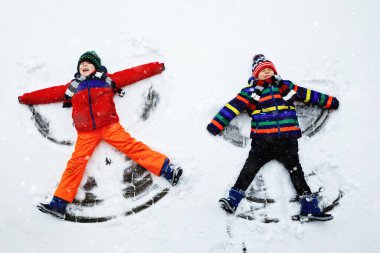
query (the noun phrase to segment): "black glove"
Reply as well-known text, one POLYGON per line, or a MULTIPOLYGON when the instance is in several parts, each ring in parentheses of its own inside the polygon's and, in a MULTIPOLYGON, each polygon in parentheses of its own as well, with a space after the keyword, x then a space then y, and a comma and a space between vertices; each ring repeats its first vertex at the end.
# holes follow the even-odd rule
POLYGON ((222 131, 214 125, 215 124, 210 123, 207 125, 207 129, 211 134, 216 135, 217 135, 222 131))
POLYGON ((335 109, 333 110, 338 109, 339 105, 339 100, 338 100, 334 97, 332 100, 332 102, 329 109, 335 109))
POLYGON ((24 103, 22 99, 22 96, 18 96, 18 101, 21 105, 22 104, 24 103))

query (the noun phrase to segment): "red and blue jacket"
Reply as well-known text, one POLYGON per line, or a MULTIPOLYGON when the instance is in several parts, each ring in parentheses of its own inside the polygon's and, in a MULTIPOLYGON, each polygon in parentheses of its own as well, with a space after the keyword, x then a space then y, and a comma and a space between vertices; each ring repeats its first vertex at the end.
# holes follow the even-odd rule
MULTIPOLYGON (((113 99, 115 92, 113 87, 103 80, 90 78, 81 82, 78 86, 71 100, 72 104, 72 116, 75 127, 78 132, 88 131, 96 129, 119 121, 115 106, 113 99)), ((124 70, 111 74, 107 74, 115 84, 116 88, 121 88, 136 82, 160 73, 164 70, 164 63, 153 62, 124 70)), ((19 102, 25 104, 33 105, 34 104, 44 104, 64 101, 65 93, 71 82, 66 84, 43 89, 28 93, 26 93, 19 97, 19 102)))
POLYGON ((220 133, 230 122, 234 118, 242 112, 247 112, 251 117, 251 130, 250 137, 253 139, 277 138, 294 138, 296 139, 301 137, 301 133, 294 103, 296 101, 302 102, 306 104, 314 105, 329 109, 337 109, 339 105, 339 101, 334 97, 309 89, 297 85, 287 80, 282 80, 279 82, 274 82, 270 79, 263 81, 259 81, 263 87, 260 97, 257 101, 252 98, 255 94, 255 86, 257 83, 251 84, 241 90, 239 94, 225 105, 216 115, 212 121, 208 126, 209 131, 215 134, 220 133))

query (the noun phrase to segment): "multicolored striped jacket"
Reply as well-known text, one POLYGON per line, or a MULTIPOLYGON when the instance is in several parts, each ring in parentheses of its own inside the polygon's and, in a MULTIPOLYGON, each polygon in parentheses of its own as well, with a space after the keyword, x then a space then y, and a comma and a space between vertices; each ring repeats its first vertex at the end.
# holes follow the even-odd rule
POLYGON ((222 131, 230 122, 234 118, 242 112, 246 112, 252 117, 251 126, 251 132, 250 136, 252 139, 275 138, 301 138, 301 133, 294 103, 296 100, 307 104, 320 106, 329 109, 337 109, 339 105, 339 101, 334 97, 309 89, 297 85, 287 80, 282 80, 276 83, 273 78, 263 81, 255 82, 242 89, 240 93, 223 107, 216 115, 208 127, 209 131, 215 134, 222 131), (255 89, 258 84, 264 86, 258 98, 255 89))

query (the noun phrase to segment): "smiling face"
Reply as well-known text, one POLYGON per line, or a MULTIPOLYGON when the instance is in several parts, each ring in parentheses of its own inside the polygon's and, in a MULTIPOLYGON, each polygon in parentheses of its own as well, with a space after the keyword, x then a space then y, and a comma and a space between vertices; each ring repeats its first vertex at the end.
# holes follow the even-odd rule
POLYGON ((258 80, 264 80, 272 77, 272 75, 273 77, 275 73, 274 72, 271 68, 265 68, 259 72, 258 76, 258 80))
POLYGON ((86 77, 95 72, 95 67, 92 63, 85 61, 84 61, 80 63, 79 68, 79 72, 82 76, 86 77))

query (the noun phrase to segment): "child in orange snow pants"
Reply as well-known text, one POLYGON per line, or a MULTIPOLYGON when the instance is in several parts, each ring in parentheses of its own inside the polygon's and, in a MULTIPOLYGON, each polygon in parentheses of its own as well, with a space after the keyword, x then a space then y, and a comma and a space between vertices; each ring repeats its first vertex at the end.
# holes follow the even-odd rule
POLYGON ((94 51, 88 51, 79 58, 75 79, 65 85, 56 86, 24 94, 18 97, 20 104, 43 104, 63 101, 63 107, 72 107, 72 116, 78 135, 74 153, 68 163, 59 185, 50 204, 41 204, 37 206, 40 211, 51 214, 64 220, 67 204, 73 201, 83 176, 87 163, 99 142, 104 140, 125 154, 134 161, 156 175, 165 177, 172 185, 176 185, 182 173, 182 169, 172 164, 166 156, 150 149, 149 147, 131 137, 120 125, 113 98, 115 93, 121 93, 121 88, 133 83, 160 73, 165 70, 164 64, 156 62, 142 65, 108 75, 106 68, 101 65, 101 60, 94 51))

